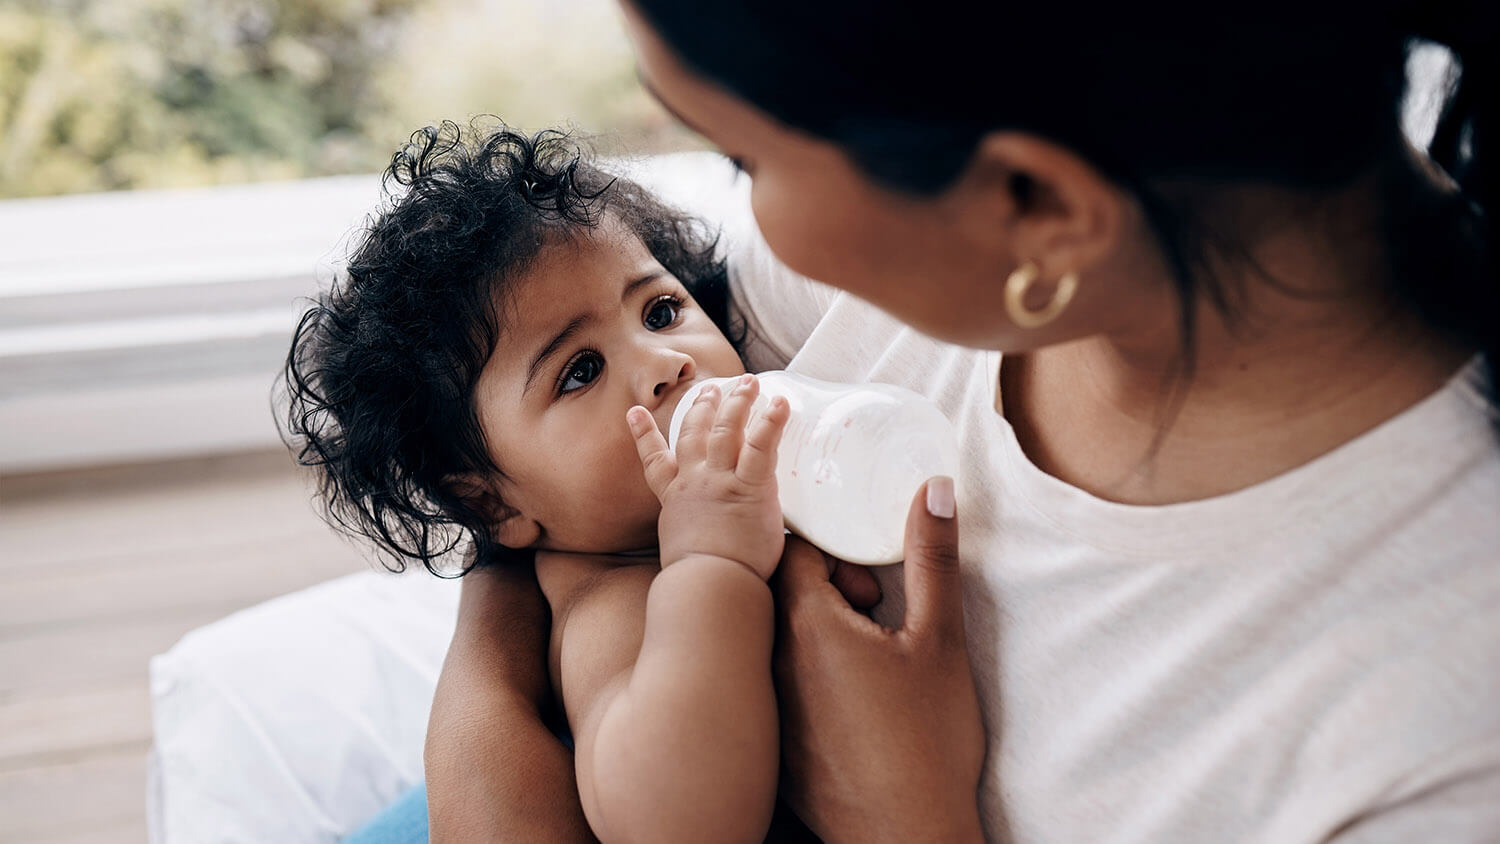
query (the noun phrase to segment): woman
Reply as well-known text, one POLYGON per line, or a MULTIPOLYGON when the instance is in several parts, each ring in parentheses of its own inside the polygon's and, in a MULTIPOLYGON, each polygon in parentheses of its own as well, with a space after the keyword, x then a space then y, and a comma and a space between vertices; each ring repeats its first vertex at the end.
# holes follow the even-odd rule
MULTIPOLYGON (((1500 450, 1494 405, 1500 319, 1492 244, 1495 16, 1472 3, 1413 17, 1396 5, 1263 2, 1236 16, 1150 4, 1034 4, 989 19, 990 3, 932 7, 834 0, 718 4, 628 0, 625 10, 644 80, 667 107, 742 164, 754 180, 753 209, 769 246, 792 269, 855 294, 834 300, 797 339, 795 365, 827 377, 887 379, 928 391, 959 424, 966 459, 956 529, 944 505, 912 508, 904 587, 882 571, 881 629, 843 602, 819 553, 795 543, 781 564, 778 669, 788 793, 807 824, 825 840, 1405 840, 1484 841, 1500 828, 1500 541, 1500 450), (1452 45, 1465 71, 1428 155, 1410 148, 1399 127, 1405 49, 1416 35, 1452 45)), ((536 656, 487 648, 483 626, 536 608, 533 592, 493 574, 466 585, 459 629, 433 711, 428 764, 434 836, 461 836, 524 822, 583 835, 564 753, 527 739, 546 680, 536 656)), ((794 313, 805 299, 763 296, 763 323, 794 313)))

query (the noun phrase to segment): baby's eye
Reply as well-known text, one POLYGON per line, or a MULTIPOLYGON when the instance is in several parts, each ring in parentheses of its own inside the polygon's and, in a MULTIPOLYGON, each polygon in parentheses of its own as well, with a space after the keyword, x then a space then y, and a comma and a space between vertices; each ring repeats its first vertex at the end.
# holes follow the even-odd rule
POLYGON ((603 360, 596 352, 586 351, 581 353, 568 363, 567 367, 562 372, 558 381, 558 393, 563 394, 577 390, 593 382, 599 375, 603 367, 603 360))
POLYGON ((664 296, 654 301, 649 307, 643 322, 647 328, 653 331, 663 330, 675 323, 683 303, 681 299, 674 296, 664 296))

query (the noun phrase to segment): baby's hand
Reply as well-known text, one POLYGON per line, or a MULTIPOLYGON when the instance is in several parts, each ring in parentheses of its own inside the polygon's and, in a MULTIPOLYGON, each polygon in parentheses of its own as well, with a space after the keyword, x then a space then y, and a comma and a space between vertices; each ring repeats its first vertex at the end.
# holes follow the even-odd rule
POLYGON ((758 381, 748 373, 737 381, 726 398, 712 385, 703 389, 683 419, 675 455, 646 409, 636 406, 627 413, 627 421, 634 436, 647 483, 660 502, 659 541, 663 568, 692 555, 708 555, 740 562, 765 580, 775 571, 784 547, 783 521, 775 477, 777 446, 791 411, 785 399, 779 396, 746 428, 751 409, 758 394, 758 381))

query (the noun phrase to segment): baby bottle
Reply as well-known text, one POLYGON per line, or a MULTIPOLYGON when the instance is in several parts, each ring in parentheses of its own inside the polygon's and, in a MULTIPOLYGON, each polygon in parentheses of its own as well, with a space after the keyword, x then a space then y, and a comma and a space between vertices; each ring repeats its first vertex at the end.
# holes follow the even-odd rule
MULTIPOLYGON (((956 476, 958 467, 956 436, 951 424, 929 399, 904 388, 883 384, 842 385, 783 371, 757 373, 761 389, 753 412, 765 412, 772 397, 781 395, 789 402, 790 416, 779 444, 776 476, 780 501, 787 528, 832 555, 855 564, 880 565, 901 561, 906 520, 911 501, 922 482, 935 475, 956 476)), ((714 378, 695 384, 684 395, 673 414, 668 433, 669 445, 675 450, 683 418, 703 387, 714 382, 726 393, 733 378, 714 378)))

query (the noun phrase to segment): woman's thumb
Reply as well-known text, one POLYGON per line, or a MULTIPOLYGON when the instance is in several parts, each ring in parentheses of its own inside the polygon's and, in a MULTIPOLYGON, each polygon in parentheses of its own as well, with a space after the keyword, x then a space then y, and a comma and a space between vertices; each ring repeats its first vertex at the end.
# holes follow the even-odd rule
POLYGON ((918 491, 912 503, 906 523, 904 577, 907 607, 904 627, 914 634, 924 636, 934 635, 963 646, 963 611, 960 568, 958 554, 959 542, 954 485, 952 477, 939 476, 928 480, 918 491))

